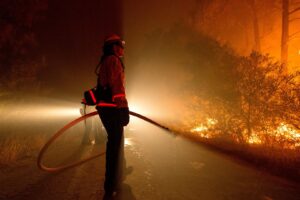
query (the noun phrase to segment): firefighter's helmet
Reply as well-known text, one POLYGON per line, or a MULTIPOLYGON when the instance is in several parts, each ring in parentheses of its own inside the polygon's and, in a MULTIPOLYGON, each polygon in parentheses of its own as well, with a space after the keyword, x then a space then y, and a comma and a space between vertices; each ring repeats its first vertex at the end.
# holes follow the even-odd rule
POLYGON ((116 34, 112 34, 110 35, 106 38, 104 42, 104 46, 112 45, 115 44, 120 46, 124 48, 125 42, 126 41, 124 41, 116 34))

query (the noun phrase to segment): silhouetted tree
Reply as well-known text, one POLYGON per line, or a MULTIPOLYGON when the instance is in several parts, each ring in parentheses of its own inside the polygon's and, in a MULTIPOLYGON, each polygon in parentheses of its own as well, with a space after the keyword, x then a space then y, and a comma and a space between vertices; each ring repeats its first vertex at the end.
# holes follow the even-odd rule
POLYGON ((36 78, 38 70, 41 65, 38 61, 38 53, 36 49, 38 42, 37 42, 35 33, 33 29, 37 21, 41 19, 41 12, 47 9, 47 0, 30 0, 26 1, 12 0, 2 0, 0 3, 0 72, 0 86, 2 91, 6 89, 21 89, 28 86, 30 83, 33 88, 36 84, 36 78))
POLYGON ((195 1, 198 2, 191 13, 191 23, 198 29, 214 38, 223 44, 226 43, 230 44, 236 51, 243 54, 247 54, 253 50, 259 52, 264 48, 262 40, 270 34, 275 21, 274 15, 276 2, 272 0, 256 1, 258 0, 249 0, 245 1, 231 0, 222 1, 216 0, 210 1, 195 1))
POLYGON ((259 25, 258 14, 257 4, 255 0, 247 0, 248 4, 249 4, 252 11, 253 26, 254 44, 254 50, 258 52, 262 51, 261 50, 260 33, 259 25))
POLYGON ((289 42, 295 35, 299 33, 300 32, 298 32, 291 34, 290 33, 289 29, 290 25, 290 21, 291 22, 300 18, 295 17, 291 18, 289 17, 295 15, 295 13, 299 13, 300 9, 299 2, 298 3, 294 2, 291 0, 282 0, 282 24, 281 43, 281 62, 284 63, 285 67, 285 72, 287 71, 288 57, 289 42))

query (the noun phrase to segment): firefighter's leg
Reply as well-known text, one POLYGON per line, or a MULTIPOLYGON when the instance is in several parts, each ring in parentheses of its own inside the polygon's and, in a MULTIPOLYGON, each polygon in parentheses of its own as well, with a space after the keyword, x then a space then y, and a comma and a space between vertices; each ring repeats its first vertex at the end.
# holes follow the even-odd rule
POLYGON ((100 117, 105 127, 108 136, 106 148, 106 168, 105 181, 104 188, 107 193, 111 193, 116 190, 116 188, 119 184, 122 173, 124 156, 123 149, 123 127, 120 122, 117 112, 118 112, 116 108, 100 108, 100 117))

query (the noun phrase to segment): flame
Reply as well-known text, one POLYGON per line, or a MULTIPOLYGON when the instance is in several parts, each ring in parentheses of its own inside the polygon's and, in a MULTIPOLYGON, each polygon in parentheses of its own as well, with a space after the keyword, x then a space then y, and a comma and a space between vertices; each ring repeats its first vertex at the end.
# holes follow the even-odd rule
POLYGON ((207 120, 207 124, 210 126, 216 125, 218 121, 216 119, 208 118, 207 120))
POLYGON ((283 136, 288 139, 296 140, 300 140, 300 133, 298 132, 294 129, 283 123, 281 123, 279 127, 276 129, 276 133, 280 135, 281 136, 283 136))
MULTIPOLYGON (((292 149, 299 148, 300 146, 300 132, 299 132, 290 126, 284 123, 281 123, 278 127, 267 133, 269 137, 273 138, 279 144, 283 141, 288 141, 288 145, 280 145, 284 148, 288 148, 292 149)), ((208 130, 211 129, 219 122, 215 119, 211 118, 207 118, 206 123, 202 123, 199 125, 195 127, 190 130, 192 133, 195 133, 199 136, 205 138, 213 138, 217 134, 208 130)), ((245 141, 249 144, 264 144, 265 142, 261 134, 259 133, 252 133, 245 141)))
POLYGON ((192 129, 191 128, 191 132, 201 132, 209 130, 207 129, 209 128, 201 124, 200 125, 192 129))
POLYGON ((300 133, 298 132, 294 129, 288 125, 283 123, 281 123, 279 127, 276 129, 275 134, 276 138, 278 138, 278 139, 282 138, 291 142, 292 143, 288 148, 292 149, 299 148, 300 146, 300 133))
POLYGON ((207 118, 205 124, 201 124, 198 126, 190 130, 192 131, 190 132, 197 133, 200 137, 205 138, 211 138, 214 136, 208 132, 209 128, 211 128, 215 125, 217 124, 217 120, 212 118, 207 118))
POLYGON ((213 126, 217 124, 218 121, 216 119, 208 118, 206 120, 206 124, 201 124, 198 126, 192 129, 191 128, 191 132, 201 132, 208 131, 208 129, 213 127, 213 126))
POLYGON ((208 127, 203 125, 204 124, 200 124, 200 125, 192 129, 191 128, 191 132, 195 133, 195 131, 198 135, 199 136, 203 138, 209 138, 213 137, 208 133, 208 127))
MULTIPOLYGON (((283 147, 293 149, 300 146, 300 133, 288 125, 284 123, 281 123, 275 130, 268 132, 268 134, 269 136, 274 138, 279 144, 282 139, 286 141, 290 141, 292 142, 291 144, 287 146, 283 146, 283 147)), ((250 144, 262 144, 263 142, 261 136, 258 135, 260 134, 254 133, 248 138, 247 142, 250 144)))
POLYGON ((247 142, 250 144, 261 144, 262 142, 262 141, 258 135, 257 134, 253 134, 248 138, 247 142))

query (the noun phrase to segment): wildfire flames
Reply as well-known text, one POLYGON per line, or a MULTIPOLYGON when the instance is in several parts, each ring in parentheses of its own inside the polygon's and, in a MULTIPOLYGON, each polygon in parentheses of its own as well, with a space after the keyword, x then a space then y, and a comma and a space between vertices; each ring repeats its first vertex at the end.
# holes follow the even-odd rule
MULTIPOLYGON (((284 123, 281 123, 277 128, 272 131, 268 132, 268 136, 280 144, 283 141, 289 144, 287 145, 281 146, 284 148, 288 148, 292 149, 299 148, 300 146, 300 133, 296 130, 290 126, 284 123)), ((212 138, 217 135, 211 131, 213 128, 218 122, 214 119, 208 118, 205 123, 201 124, 200 125, 195 127, 190 130, 193 133, 195 133, 201 137, 206 138, 212 138)), ((262 134, 254 133, 252 133, 245 141, 249 144, 264 144, 267 142, 264 139, 262 134)))
POLYGON ((262 142, 262 141, 258 135, 257 134, 253 134, 248 138, 247 142, 250 144, 261 144, 262 142))
POLYGON ((214 125, 217 124, 217 120, 211 118, 207 118, 206 122, 205 124, 201 124, 198 126, 192 129, 191 128, 191 132, 198 133, 199 136, 205 138, 211 138, 214 136, 208 132, 211 127, 212 129, 214 125))

